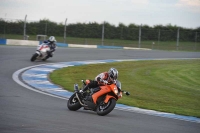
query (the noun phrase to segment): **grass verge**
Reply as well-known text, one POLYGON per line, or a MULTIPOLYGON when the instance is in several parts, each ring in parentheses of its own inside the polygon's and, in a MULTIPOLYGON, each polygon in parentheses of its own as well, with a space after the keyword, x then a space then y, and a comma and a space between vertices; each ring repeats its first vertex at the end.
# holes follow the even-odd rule
POLYGON ((173 113, 183 115, 193 116, 200 117, 200 59, 195 59, 193 60, 174 60, 152 61, 136 61, 118 62, 102 64, 95 64, 69 67, 56 70, 49 76, 52 82, 61 86, 69 91, 73 91, 73 84, 78 82, 81 86, 81 79, 94 79, 95 76, 100 73, 106 71, 111 67, 117 68, 119 72, 119 79, 122 84, 122 89, 130 92, 132 94, 129 96, 124 96, 116 102, 131 106, 136 106, 142 108, 155 110, 160 111, 173 113))

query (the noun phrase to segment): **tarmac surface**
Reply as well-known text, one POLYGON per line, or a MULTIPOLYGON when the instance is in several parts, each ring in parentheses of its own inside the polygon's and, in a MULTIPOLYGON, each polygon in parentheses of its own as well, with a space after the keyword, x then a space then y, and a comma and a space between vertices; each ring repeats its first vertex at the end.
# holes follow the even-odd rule
POLYGON ((98 116, 95 112, 89 111, 79 110, 75 112, 68 110, 66 104, 67 104, 67 100, 57 98, 35 92, 25 88, 13 81, 12 77, 13 73, 20 69, 31 66, 47 63, 93 60, 118 59, 143 59, 166 58, 200 58, 200 52, 178 52, 162 51, 150 50, 146 51, 142 50, 104 49, 58 48, 54 57, 44 62, 38 61, 34 62, 30 62, 30 58, 35 51, 36 47, 16 46, 0 46, 0 119, 0 133, 25 133, 29 132, 34 133, 61 133, 65 132, 86 133, 98 133, 111 132, 119 133, 123 132, 130 133, 150 133, 148 132, 156 133, 189 133, 200 133, 200 124, 198 123, 166 118, 133 112, 122 111, 116 109, 106 116, 98 116))

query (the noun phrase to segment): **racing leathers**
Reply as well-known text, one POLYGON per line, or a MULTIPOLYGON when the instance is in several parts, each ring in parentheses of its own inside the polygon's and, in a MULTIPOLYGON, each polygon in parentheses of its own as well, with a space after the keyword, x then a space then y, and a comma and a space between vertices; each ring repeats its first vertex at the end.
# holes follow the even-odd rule
POLYGON ((53 53, 56 49, 56 45, 57 46, 55 42, 51 42, 47 40, 48 41, 44 41, 44 43, 48 45, 50 49, 50 51, 47 51, 48 57, 47 55, 46 59, 50 57, 53 57, 53 53))
MULTIPOLYGON (((112 83, 116 84, 116 80, 114 80, 111 78, 109 76, 108 72, 105 72, 101 73, 95 77, 95 80, 86 80, 86 84, 88 84, 81 90, 80 91, 80 92, 84 92, 85 91, 89 88, 95 88, 99 86, 109 84, 114 84, 112 83)), ((94 94, 93 95, 92 97, 88 97, 88 99, 86 100, 93 101, 94 101, 93 99, 95 98, 93 97, 98 97, 99 95, 103 95, 102 94, 101 90, 99 91, 94 94)), ((104 91, 105 93, 105 90, 104 91)))

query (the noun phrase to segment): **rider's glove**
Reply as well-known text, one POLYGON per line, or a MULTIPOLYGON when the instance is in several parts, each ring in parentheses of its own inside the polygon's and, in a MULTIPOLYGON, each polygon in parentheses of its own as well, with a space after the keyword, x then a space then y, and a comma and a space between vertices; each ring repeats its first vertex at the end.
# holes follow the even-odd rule
POLYGON ((108 81, 104 80, 103 81, 104 84, 108 84, 108 81))
POLYGON ((106 80, 100 79, 100 84, 104 83, 102 84, 108 84, 108 81, 106 80))

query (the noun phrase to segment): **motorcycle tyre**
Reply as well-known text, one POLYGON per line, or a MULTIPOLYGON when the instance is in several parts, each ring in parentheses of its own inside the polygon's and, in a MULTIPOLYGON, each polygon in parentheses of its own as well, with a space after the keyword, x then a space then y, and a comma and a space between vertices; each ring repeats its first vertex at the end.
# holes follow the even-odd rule
POLYGON ((109 106, 103 111, 100 110, 100 108, 101 104, 100 103, 97 107, 97 110, 96 111, 98 115, 102 116, 106 115, 112 111, 116 105, 116 100, 112 98, 108 101, 111 102, 109 106))
POLYGON ((76 101, 76 102, 71 101, 76 97, 76 93, 74 93, 69 99, 67 103, 67 106, 69 110, 74 111, 75 111, 81 108, 82 107, 77 98, 76 101))
POLYGON ((31 60, 32 62, 35 61, 38 55, 36 52, 34 55, 33 53, 33 57, 32 55, 31 60))

